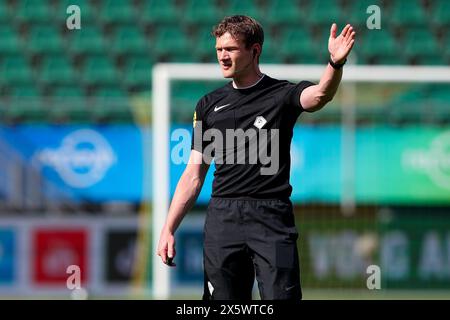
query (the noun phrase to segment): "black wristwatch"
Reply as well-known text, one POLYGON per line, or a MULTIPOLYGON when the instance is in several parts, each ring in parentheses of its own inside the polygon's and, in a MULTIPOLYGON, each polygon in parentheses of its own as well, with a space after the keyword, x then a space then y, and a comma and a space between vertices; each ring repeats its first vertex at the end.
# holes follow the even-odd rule
POLYGON ((345 64, 347 60, 346 58, 343 63, 339 64, 333 62, 331 58, 329 59, 329 63, 334 69, 338 70, 342 68, 345 64))

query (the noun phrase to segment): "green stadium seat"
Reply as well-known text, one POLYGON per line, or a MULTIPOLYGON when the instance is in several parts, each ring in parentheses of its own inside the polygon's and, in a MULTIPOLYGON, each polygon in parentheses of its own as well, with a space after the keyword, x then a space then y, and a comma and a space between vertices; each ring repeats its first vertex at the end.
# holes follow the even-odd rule
POLYGON ((79 30, 74 31, 69 34, 68 40, 69 48, 69 52, 76 55, 85 54, 104 54, 107 50, 107 44, 104 38, 100 29, 94 26, 90 25, 88 26, 84 26, 79 30))
POLYGON ((377 65, 404 65, 408 63, 402 56, 398 55, 397 56, 391 55, 379 55, 373 59, 377 65))
POLYGON ((391 23, 395 26, 405 28, 412 26, 425 26, 427 22, 427 18, 425 13, 425 9, 421 6, 421 1, 417 0, 411 0, 407 1, 401 0, 396 0, 391 3, 391 9, 388 15, 389 23, 391 23))
POLYGON ((146 0, 144 3, 139 15, 141 22, 145 24, 164 25, 172 25, 178 21, 180 14, 178 10, 174 0, 146 0))
POLYGON ((56 28, 49 26, 36 26, 31 29, 28 36, 27 41, 27 49, 33 54, 41 54, 58 53, 62 53, 64 49, 62 40, 56 28))
POLYGON ((218 5, 216 1, 206 0, 187 0, 183 14, 183 21, 189 24, 200 25, 207 25, 211 27, 219 22, 223 17, 221 10, 218 5))
POLYGON ((264 26, 265 26, 265 14, 263 9, 253 0, 242 1, 240 0, 231 0, 228 4, 224 9, 224 13, 223 16, 235 15, 237 14, 242 15, 246 15, 250 16, 254 18, 264 26))
POLYGON ((272 54, 266 52, 261 56, 260 61, 261 64, 279 64, 286 63, 280 55, 272 54))
POLYGON ((128 57, 124 65, 122 76, 123 81, 125 86, 129 88, 135 87, 151 89, 151 75, 152 71, 153 61, 149 56, 135 56, 133 57, 128 57))
POLYGON ((120 23, 125 23, 134 24, 136 17, 136 10, 132 2, 128 0, 103 0, 102 4, 100 7, 100 18, 103 23, 111 23, 115 24, 120 23))
POLYGON ((53 7, 49 1, 43 0, 21 0, 17 4, 13 14, 16 19, 21 23, 47 23, 52 20, 55 16, 52 9, 53 7))
POLYGON ((18 54, 22 52, 23 48, 23 44, 18 34, 12 26, 4 24, 0 24, 0 52, 2 55, 7 54, 7 55, 14 54, 18 54))
POLYGON ((33 82, 33 76, 31 67, 28 64, 24 57, 19 55, 20 56, 9 56, 4 58, 1 65, 0 70, 1 75, 0 80, 3 86, 9 86, 21 84, 29 84, 33 82))
POLYGON ((341 5, 339 1, 333 0, 313 0, 310 4, 307 12, 305 16, 306 21, 311 25, 331 26, 333 22, 337 23, 339 29, 343 28, 342 22, 341 5))
POLYGON ((184 52, 182 51, 177 51, 173 52, 166 56, 167 60, 167 62, 176 63, 198 63, 200 62, 192 51, 193 50, 188 49, 188 50, 184 52))
POLYGON ((297 64, 318 64, 322 66, 325 66, 327 62, 327 59, 319 56, 317 55, 297 55, 288 59, 288 63, 297 64))
POLYGON ((90 110, 91 117, 94 121, 101 122, 130 122, 132 118, 129 99, 127 93, 118 87, 111 86, 113 87, 105 87, 101 88, 94 93, 93 102, 92 100, 93 106, 90 110))
POLYGON ((197 31, 193 48, 194 54, 200 62, 202 59, 209 60, 216 59, 215 44, 215 38, 211 35, 212 27, 204 27, 197 31))
POLYGON ((432 112, 434 121, 441 124, 448 125, 450 118, 450 84, 442 84, 440 85, 432 85, 427 91, 427 98, 431 107, 432 112))
MULTIPOLYGON (((15 86, 10 89, 9 97, 13 98, 16 97, 21 98, 19 97, 28 98, 33 98, 33 99, 38 97, 41 98, 41 93, 39 89, 39 88, 34 85, 24 85, 22 86, 15 86)), ((34 103, 39 103, 41 99, 34 99, 37 101, 34 103)))
POLYGON ((388 119, 393 122, 402 124, 405 123, 421 123, 427 121, 429 121, 432 115, 429 111, 429 108, 423 106, 426 101, 425 94, 423 85, 413 85, 411 89, 404 93, 396 97, 389 103, 389 107, 387 108, 388 114, 388 119))
MULTIPOLYGON (((328 42, 330 34, 330 28, 327 26, 322 26, 321 30, 317 37, 315 37, 315 42, 311 44, 316 48, 316 53, 317 59, 323 63, 327 63, 328 59, 329 59, 330 55, 328 48, 328 42)), ((341 31, 344 26, 340 26, 339 28, 338 26, 338 33, 341 32, 341 31)))
POLYGON ((108 105, 108 102, 113 100, 117 100, 123 105, 127 105, 128 96, 126 92, 121 88, 115 85, 110 85, 112 86, 103 86, 97 89, 93 94, 94 99, 99 103, 105 101, 104 105, 108 105))
POLYGON ((171 117, 173 121, 181 123, 188 121, 192 121, 192 117, 194 112, 195 107, 198 101, 202 96, 211 91, 214 90, 220 86, 217 82, 199 81, 174 81, 172 84, 171 97, 172 95, 171 104, 171 117))
POLYGON ((356 59, 354 60, 349 60, 353 62, 352 63, 360 65, 370 65, 374 64, 374 62, 363 55, 357 55, 354 51, 349 55, 349 59, 356 59))
POLYGON ((84 84, 89 85, 110 85, 117 84, 120 79, 116 70, 114 63, 108 58, 104 56, 89 56, 84 63, 82 70, 82 80, 84 84))
POLYGON ((388 111, 388 121, 394 123, 398 124, 413 123, 422 123, 427 121, 429 114, 423 113, 423 106, 416 103, 415 104, 405 105, 404 104, 396 106, 391 106, 393 107, 387 109, 388 111))
POLYGON ((35 86, 23 86, 19 87, 13 87, 10 92, 6 118, 11 121, 30 122, 41 122, 45 120, 47 113, 45 109, 46 101, 44 101, 40 92, 35 86))
POLYGON ((441 42, 441 51, 444 56, 448 60, 450 60, 450 31, 448 31, 446 35, 443 38, 441 42))
POLYGON ((10 21, 10 16, 9 12, 8 1, 4 0, 0 0, 0 23, 6 23, 10 21))
POLYGON ((219 87, 218 83, 211 81, 203 81, 199 80, 185 81, 180 80, 172 82, 172 87, 171 91, 174 99, 184 99, 190 102, 195 101, 194 106, 200 98, 207 93, 219 87))
POLYGON ((149 47, 148 42, 144 34, 138 27, 134 26, 122 26, 117 29, 114 34, 112 43, 111 47, 113 53, 118 54, 144 54, 149 52, 149 47))
POLYGON ((59 86, 54 88, 51 101, 52 100, 48 118, 52 122, 68 122, 72 123, 85 122, 89 122, 89 114, 87 102, 83 91, 81 87, 73 86, 59 86))
POLYGON ((364 107, 360 108, 356 108, 356 119, 357 123, 361 125, 379 123, 385 123, 386 121, 386 115, 388 112, 386 107, 377 105, 377 106, 364 107))
POLYGON ((440 53, 435 54, 437 55, 432 55, 422 56, 419 58, 418 58, 415 60, 416 64, 421 65, 440 66, 447 66, 449 61, 443 57, 440 53))
POLYGON ((284 63, 284 58, 282 54, 280 54, 279 42, 277 41, 278 37, 277 35, 273 34, 266 33, 264 41, 262 50, 262 54, 260 58, 260 63, 266 63, 270 64, 277 63, 284 63))
POLYGON ((69 59, 66 56, 62 55, 60 56, 46 56, 41 64, 41 67, 38 74, 38 80, 45 85, 64 84, 69 84, 77 82, 77 76, 73 68, 69 59))
POLYGON ((196 62, 207 63, 216 63, 218 62, 217 57, 215 52, 214 51, 207 55, 204 56, 199 60, 196 62))
POLYGON ((450 1, 446 0, 434 0, 432 3, 432 7, 430 11, 430 20, 432 24, 436 27, 446 27, 450 26, 450 1))
POLYGON ((158 56, 168 55, 189 54, 189 40, 188 36, 183 29, 176 27, 163 27, 158 29, 153 42, 152 51, 158 56))
POLYGON ((304 1, 299 5, 299 1, 293 0, 277 0, 270 2, 270 3, 267 9, 267 22, 273 25, 297 25, 298 28, 303 21, 303 9, 304 1))
POLYGON ((81 86, 67 85, 63 85, 61 86, 57 86, 53 87, 52 94, 53 98, 59 98, 59 97, 67 99, 76 98, 83 98, 85 97, 85 93, 82 87, 81 86))
POLYGON ((278 49, 272 48, 278 50, 281 54, 289 59, 292 58, 298 58, 299 56, 306 60, 310 57, 316 56, 318 48, 315 47, 316 44, 307 29, 292 27, 294 28, 288 28, 282 31, 281 36, 281 45, 278 49))
POLYGON ((419 29, 408 29, 403 42, 404 54, 408 57, 419 57, 417 58, 433 56, 432 57, 439 55, 439 48, 434 36, 432 32, 431 32, 426 29, 421 28, 419 29))
POLYGON ((364 55, 368 59, 374 58, 377 59, 388 59, 394 56, 391 60, 395 59, 395 57, 401 57, 397 42, 394 36, 390 32, 387 28, 383 28, 379 30, 371 30, 370 32, 366 32, 362 40, 357 48, 357 52, 364 55))

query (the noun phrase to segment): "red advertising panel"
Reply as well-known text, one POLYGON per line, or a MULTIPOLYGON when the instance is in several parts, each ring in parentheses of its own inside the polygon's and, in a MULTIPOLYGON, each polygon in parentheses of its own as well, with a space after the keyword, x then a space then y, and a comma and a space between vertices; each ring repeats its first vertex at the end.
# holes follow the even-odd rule
POLYGON ((56 230, 42 229, 36 231, 33 236, 34 256, 34 260, 33 264, 34 270, 34 275, 33 279, 36 284, 52 285, 59 284, 65 285, 70 274, 67 273, 67 268, 72 265, 78 266, 81 273, 81 282, 85 283, 88 275, 87 264, 87 232, 83 229, 70 230, 60 229, 56 230))

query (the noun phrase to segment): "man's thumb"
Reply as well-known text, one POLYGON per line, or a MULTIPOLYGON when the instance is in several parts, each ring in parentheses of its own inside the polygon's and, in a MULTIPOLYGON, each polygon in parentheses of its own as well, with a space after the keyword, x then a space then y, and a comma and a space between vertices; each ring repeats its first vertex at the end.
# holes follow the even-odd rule
POLYGON ((330 38, 334 38, 332 39, 336 38, 337 27, 336 23, 333 23, 330 29, 330 38))

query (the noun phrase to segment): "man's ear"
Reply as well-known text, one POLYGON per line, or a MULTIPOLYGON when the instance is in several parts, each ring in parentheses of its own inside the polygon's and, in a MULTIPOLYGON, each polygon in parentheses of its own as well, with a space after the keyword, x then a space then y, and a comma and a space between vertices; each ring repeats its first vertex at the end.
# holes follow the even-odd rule
POLYGON ((258 57, 261 55, 261 51, 262 49, 260 45, 258 44, 256 44, 253 48, 252 50, 253 58, 258 57))
POLYGON ((253 58, 257 57, 258 53, 260 54, 260 48, 259 50, 257 45, 255 45, 252 50, 253 50, 252 52, 253 54, 253 58))

